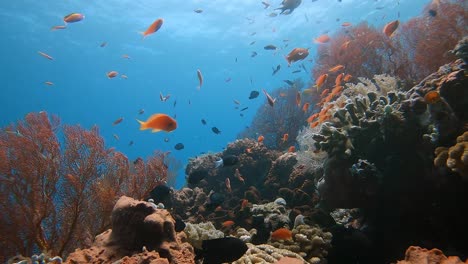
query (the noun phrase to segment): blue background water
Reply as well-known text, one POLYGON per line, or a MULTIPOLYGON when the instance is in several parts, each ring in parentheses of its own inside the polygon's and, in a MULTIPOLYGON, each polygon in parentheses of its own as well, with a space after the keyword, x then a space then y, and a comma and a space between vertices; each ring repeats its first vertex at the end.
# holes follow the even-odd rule
MULTIPOLYGON (((149 156, 156 150, 169 151, 185 165, 189 158, 210 151, 217 152, 236 139, 236 135, 250 124, 257 108, 266 101, 262 94, 256 99, 248 101, 249 91, 265 89, 269 91, 284 84, 285 79, 302 78, 305 83, 310 82, 310 72, 313 62, 304 61, 309 72, 290 73, 300 68, 298 63, 288 68, 284 57, 294 47, 311 47, 308 59, 314 58, 317 45, 312 40, 322 34, 340 29, 343 22, 357 23, 365 21, 378 27, 398 18, 402 21, 421 14, 423 7, 430 1, 414 0, 361 1, 303 0, 301 6, 290 15, 268 16, 280 4, 281 0, 269 1, 271 5, 267 10, 258 0, 180 0, 152 1, 148 0, 90 1, 0 1, 0 30, 2 38, 0 45, 0 74, 2 78, 0 102, 0 127, 23 118, 27 113, 42 110, 58 115, 64 124, 79 124, 87 128, 97 124, 108 145, 124 153, 131 159, 149 156), (154 113, 176 114, 179 128, 171 133, 152 133, 140 130, 136 118, 144 120, 154 113), (63 16, 74 12, 83 13, 85 20, 69 25, 67 29, 51 31, 51 26, 62 25, 63 16), (143 40, 138 33, 145 30, 156 18, 164 18, 164 23, 159 31, 143 40), (112 70, 127 75, 128 79, 116 78, 108 80, 106 73, 112 70), (197 68, 204 74, 204 85, 198 90, 197 68), (249 107, 242 118, 233 100, 241 101, 240 108, 249 107), (280 48, 277 52, 264 50, 264 45, 273 44, 280 48), (159 92, 172 95, 166 103, 159 100, 159 92), (55 57, 51 62, 37 54, 38 50, 55 57), (177 152, 173 146, 180 141, 186 148, 177 152), (272 68, 280 63, 282 69, 272 77, 272 68), (210 129, 215 125, 223 132, 216 136, 210 129), (121 116, 125 120, 115 127, 111 124, 121 116), (203 118, 209 123, 205 126, 199 121, 203 118), (54 86, 46 86, 45 81, 52 81, 54 86), (146 109, 143 115, 138 114, 138 109, 146 109), (204 11, 199 14, 194 12, 198 7, 204 11), (101 42, 107 42, 106 47, 100 47, 101 42), (259 54, 255 57, 250 57, 253 51, 259 54), (121 58, 127 53, 131 59, 121 58), (134 146, 129 146, 129 141, 134 141, 134 146), (114 133, 121 139, 115 140, 114 133)), ((185 183, 183 167, 179 172, 177 188, 185 183)))

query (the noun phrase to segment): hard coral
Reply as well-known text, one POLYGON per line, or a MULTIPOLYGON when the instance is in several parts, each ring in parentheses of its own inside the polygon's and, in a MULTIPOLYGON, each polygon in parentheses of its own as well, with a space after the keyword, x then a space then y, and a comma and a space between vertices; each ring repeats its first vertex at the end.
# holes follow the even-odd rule
POLYGON ((436 157, 434 160, 434 165, 439 167, 444 166, 459 174, 468 180, 468 131, 459 136, 456 141, 457 142, 455 145, 448 148, 444 147, 440 147, 436 148, 435 153, 436 157))
POLYGON ((247 243, 248 249, 244 256, 237 260, 231 264, 240 264, 263 263, 275 263, 284 257, 289 257, 301 260, 304 264, 304 259, 298 254, 288 250, 284 249, 280 249, 267 244, 255 245, 247 243))
POLYGON ((201 223, 195 224, 187 223, 186 227, 185 227, 184 231, 187 235, 189 243, 196 248, 201 249, 202 249, 202 241, 205 240, 220 238, 224 237, 224 233, 221 231, 216 229, 214 225, 210 222, 204 222, 206 223, 201 223))
POLYGON ((459 264, 468 263, 468 259, 466 262, 461 261, 458 257, 454 257, 450 256, 450 257, 445 256, 441 250, 435 248, 430 250, 415 246, 410 246, 406 251, 405 256, 405 260, 399 261, 398 260, 397 264, 459 264))

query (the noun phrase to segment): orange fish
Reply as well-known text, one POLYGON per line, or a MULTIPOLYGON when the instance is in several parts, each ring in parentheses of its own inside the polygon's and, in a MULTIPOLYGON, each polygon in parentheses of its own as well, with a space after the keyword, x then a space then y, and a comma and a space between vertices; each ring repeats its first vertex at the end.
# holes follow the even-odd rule
POLYGON ((161 131, 169 132, 174 130, 177 128, 177 124, 176 120, 165 114, 152 114, 154 115, 150 116, 146 122, 141 121, 137 119, 137 120, 140 124, 140 130, 152 129, 153 133, 161 131))
POLYGON ((198 68, 197 70, 197 75, 199 82, 198 90, 199 89, 200 89, 203 83, 203 77, 201 72, 198 68))
POLYGON ((312 128, 315 128, 316 127, 320 124, 319 121, 316 121, 310 124, 311 129, 312 128))
POLYGON ((337 86, 332 90, 332 94, 335 95, 337 95, 343 91, 344 87, 342 86, 337 86))
POLYGON ((49 81, 46 81, 45 84, 50 86, 54 85, 54 83, 49 81))
POLYGON ((53 31, 61 29, 66 29, 66 26, 62 25, 57 25, 59 26, 54 26, 50 29, 53 31))
POLYGON ((324 89, 321 94, 320 97, 323 97, 327 95, 329 91, 329 89, 324 89))
POLYGON ((222 227, 225 228, 231 228, 235 223, 235 222, 231 220, 226 220, 228 221, 224 221, 222 224, 222 227))
POLYGON ((308 49, 302 48, 295 48, 285 57, 288 63, 288 67, 293 62, 294 62, 305 59, 309 54, 309 53, 308 49))
POLYGON ((277 98, 273 99, 264 89, 262 89, 264 93, 267 98, 269 105, 273 107, 275 103, 276 99, 277 98))
POLYGON ((287 140, 288 141, 289 136, 288 133, 285 133, 283 136, 282 140, 284 144, 287 140))
POLYGON ((323 74, 317 78, 315 86, 317 87, 317 92, 322 85, 323 87, 323 85, 326 81, 328 77, 328 74, 323 74))
POLYGON ((399 25, 399 21, 397 20, 393 21, 392 21, 386 24, 383 29, 383 32, 387 37, 391 37, 395 31, 398 27, 399 25))
POLYGON ((259 136, 257 141, 260 143, 262 143, 264 140, 264 136, 262 135, 260 136, 259 136))
POLYGON ((339 56, 343 55, 348 48, 350 43, 351 43, 351 40, 345 42, 340 46, 339 51, 339 56))
POLYGON ((39 51, 38 52, 39 54, 44 57, 50 60, 54 60, 52 59, 54 58, 49 55, 43 52, 39 51))
POLYGON ((335 86, 340 86, 344 76, 344 73, 340 73, 342 74, 338 74, 335 80, 335 86))
POLYGON ((429 104, 433 104, 441 100, 441 98, 439 92, 435 91, 431 91, 427 93, 426 94, 424 97, 426 103, 429 104))
POLYGON ((314 120, 319 116, 319 113, 316 113, 312 115, 307 119, 308 124, 309 123, 310 123, 314 120))
POLYGON ((299 108, 301 104, 301 94, 302 93, 298 92, 296 94, 296 104, 299 108))
POLYGON ((271 233, 271 240, 288 240, 292 239, 292 232, 286 228, 280 228, 271 233))
POLYGON ((326 34, 322 35, 318 37, 313 41, 316 43, 323 44, 328 42, 330 41, 330 37, 326 34))
POLYGON ((329 72, 335 72, 340 71, 346 68, 344 67, 346 66, 344 66, 340 64, 341 65, 337 65, 329 69, 329 72))
POLYGON ((291 153, 295 152, 296 151, 295 146, 291 146, 288 148, 288 152, 291 153))
POLYGON ((249 202, 247 199, 242 199, 241 202, 241 210, 242 210, 248 206, 249 202))
POLYGON ((144 32, 142 32, 143 38, 147 37, 147 36, 152 34, 158 31, 161 27, 163 23, 164 22, 162 18, 160 18, 156 20, 147 28, 148 29, 144 32))
POLYGON ((341 26, 344 27, 348 27, 352 25, 350 22, 343 22, 341 26))
POLYGON ((310 106, 310 104, 308 103, 306 103, 304 104, 302 109, 305 114, 308 110, 310 106))
POLYGON ((240 182, 245 183, 245 181, 241 174, 240 173, 238 168, 236 168, 234 176, 235 176, 240 182))
POLYGON ((78 22, 84 19, 86 17, 82 14, 78 13, 71 13, 63 18, 63 21, 66 23, 71 23, 78 22))
POLYGON ((116 71, 111 71, 106 74, 109 79, 116 77, 118 74, 118 72, 116 71))
POLYGON ((352 79, 352 75, 348 74, 346 74, 343 79, 344 82, 348 82, 352 79))
POLYGON ((121 56, 123 57, 121 58, 130 59, 130 56, 126 54, 125 54, 121 56))
POLYGON ((279 93, 280 97, 286 97, 288 95, 285 93, 280 93, 280 95, 279 93))
POLYGON ((251 148, 247 148, 246 151, 246 153, 250 153, 248 154, 252 153, 252 149, 251 148))
POLYGON ((113 122, 113 124, 114 126, 122 122, 124 119, 125 118, 121 117, 119 118, 113 122))

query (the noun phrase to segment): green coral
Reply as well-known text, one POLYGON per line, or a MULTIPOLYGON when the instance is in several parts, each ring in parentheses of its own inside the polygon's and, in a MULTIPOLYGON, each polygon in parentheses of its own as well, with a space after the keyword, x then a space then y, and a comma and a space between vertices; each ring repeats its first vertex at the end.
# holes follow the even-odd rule
POLYGON ((444 147, 438 147, 435 151, 436 157, 434 160, 434 165, 440 167, 445 166, 454 172, 458 173, 464 178, 468 179, 468 130, 458 137, 457 136, 456 144, 448 148, 444 147))
POLYGON ((323 232, 323 230, 318 227, 313 227, 305 224, 295 227, 292 231, 292 240, 287 240, 271 241, 270 244, 275 247, 282 249, 286 249, 290 251, 294 252, 300 255, 304 258, 310 263, 324 263, 325 259, 328 254, 328 250, 331 248, 332 234, 328 232, 323 232))
POLYGON ((248 249, 246 253, 239 259, 231 263, 234 264, 241 264, 264 263, 275 263, 279 260, 284 257, 288 257, 300 259, 302 261, 306 261, 298 254, 293 252, 286 249, 280 249, 270 245, 264 244, 258 245, 254 245, 250 243, 247 243, 248 249))
POLYGON ((216 229, 214 225, 210 222, 203 223, 194 224, 190 223, 187 223, 184 231, 187 235, 188 241, 194 248, 202 249, 202 241, 205 240, 220 238, 224 237, 224 233, 221 231, 216 229))

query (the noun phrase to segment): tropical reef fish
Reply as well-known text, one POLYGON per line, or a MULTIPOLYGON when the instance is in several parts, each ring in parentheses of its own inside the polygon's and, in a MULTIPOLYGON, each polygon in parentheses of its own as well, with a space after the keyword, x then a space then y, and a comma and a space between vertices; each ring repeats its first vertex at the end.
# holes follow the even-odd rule
POLYGON ((284 144, 287 140, 288 142, 289 134, 288 133, 285 133, 283 136, 282 140, 284 144))
POLYGON ((141 126, 140 125, 140 130, 152 129, 153 133, 161 131, 169 132, 174 130, 177 128, 177 124, 176 120, 165 114, 163 114, 157 113, 159 114, 154 114, 148 118, 148 120, 144 122, 137 119, 141 126))
POLYGON ((278 48, 276 46, 269 44, 271 45, 267 45, 263 48, 266 50, 275 50, 278 48))
POLYGON ((279 66, 278 64, 275 70, 275 68, 271 68, 273 69, 272 76, 276 74, 281 68, 280 64, 279 66))
POLYGON ((326 81, 328 77, 328 74, 323 74, 321 75, 317 78, 315 86, 316 86, 317 90, 318 91, 320 87, 324 86, 323 85, 326 81))
POLYGON ((289 80, 283 80, 284 82, 291 86, 295 85, 294 84, 294 82, 289 80))
POLYGON ((257 52, 253 51, 251 54, 251 56, 252 58, 256 56, 257 56, 257 52))
POLYGON ((52 59, 54 58, 49 55, 43 52, 39 51, 38 50, 38 54, 39 54, 44 57, 50 60, 54 60, 52 59))
POLYGON ((290 240, 292 237, 292 233, 289 229, 285 228, 280 228, 271 233, 271 236, 270 236, 272 240, 290 240))
POLYGON ((341 26, 344 27, 348 27, 352 25, 350 22, 343 22, 341 26))
POLYGON ((399 20, 394 20, 396 21, 392 21, 386 24, 383 29, 383 33, 388 37, 391 37, 397 28, 398 28, 399 24, 399 20))
POLYGON ((323 44, 328 42, 330 41, 330 37, 326 34, 324 34, 318 37, 313 41, 316 43, 323 44))
POLYGON ((50 81, 46 81, 45 84, 50 86, 54 85, 54 83, 50 81))
POLYGON ((198 68, 197 71, 197 75, 199 82, 198 90, 199 89, 201 89, 201 87, 203 84, 203 77, 201 72, 198 68))
POLYGON ((290 14, 300 5, 302 1, 300 0, 283 0, 281 4, 282 6, 276 9, 277 10, 281 10, 280 14, 290 14))
POLYGON ((257 140, 258 143, 262 143, 264 140, 264 136, 262 135, 260 135, 257 140))
POLYGON ((194 12, 197 13, 202 13, 203 11, 204 10, 197 8, 199 9, 195 9, 194 12))
POLYGON ((138 112, 138 114, 141 114, 139 115, 144 114, 145 110, 144 109, 140 109, 138 112))
POLYGON ((285 57, 288 63, 288 67, 293 62, 294 62, 305 59, 309 54, 309 53, 308 49, 302 48, 295 48, 285 57))
POLYGON ((215 168, 223 167, 227 166, 231 166, 236 164, 239 162, 239 158, 236 156, 232 155, 228 155, 215 161, 215 168))
POLYGON ((428 104, 433 104, 441 100, 441 98, 439 92, 435 91, 431 91, 427 93, 426 94, 424 97, 425 102, 428 104))
POLYGON ((52 32, 53 31, 61 29, 66 29, 66 26, 62 25, 59 25, 51 27, 52 32))
POLYGON ((258 97, 259 96, 259 92, 257 91, 251 91, 248 99, 254 99, 258 97))
POLYGON ((107 44, 107 42, 102 42, 100 45, 100 47, 105 47, 107 44))
POLYGON ((337 65, 329 69, 329 72, 334 72, 332 73, 340 71, 345 69, 345 66, 344 66, 340 64, 338 65, 337 65))
POLYGON ((174 147, 174 149, 179 150, 185 149, 184 148, 184 144, 182 143, 177 143, 174 147))
POLYGON ((110 71, 106 74, 109 79, 116 77, 118 74, 118 72, 116 71, 110 71))
POLYGON ((264 9, 267 9, 270 5, 268 2, 264 1, 260 2, 264 5, 264 9))
POLYGON ((154 200, 152 201, 156 204, 160 203, 164 203, 170 196, 172 193, 173 192, 171 188, 164 184, 160 184, 151 190, 150 194, 150 198, 154 200))
POLYGON ((294 153, 296 151, 295 146, 291 146, 288 148, 288 152, 290 153, 294 153))
POLYGON ((170 94, 169 94, 165 96, 160 92, 160 101, 165 102, 170 98, 170 94))
POLYGON ((266 91, 266 90, 263 89, 263 91, 265 95, 267 98, 268 104, 273 107, 275 103, 276 99, 277 98, 273 99, 266 91))
POLYGON ((212 132, 216 134, 220 134, 222 132, 216 127, 212 127, 212 132))
POLYGON ((229 178, 226 178, 225 180, 225 184, 227 192, 230 193, 232 192, 231 183, 229 178))
POLYGON ((205 119, 201 119, 201 123, 204 125, 208 124, 207 123, 205 119))
POLYGON ((113 122, 113 124, 114 126, 121 123, 124 119, 125 118, 121 117, 119 118, 113 122))
POLYGON ((240 112, 247 110, 248 108, 249 107, 245 107, 239 110, 242 111, 240 112))
POLYGON ((143 38, 147 37, 147 36, 152 34, 158 31, 161 27, 164 21, 162 18, 160 18, 156 20, 145 30, 147 31, 142 32, 143 38))
POLYGON ((86 17, 82 14, 78 13, 71 13, 63 18, 63 21, 66 23, 73 23, 78 22, 84 19, 86 17))

